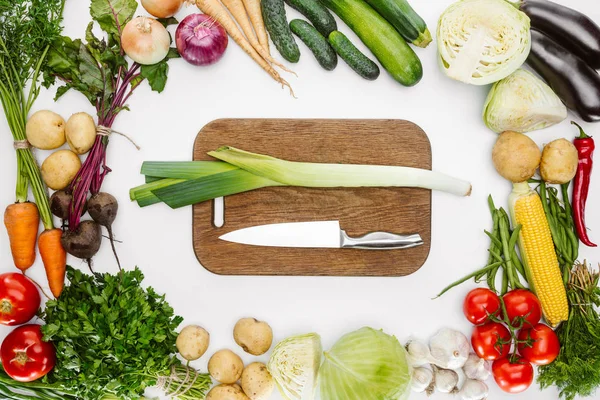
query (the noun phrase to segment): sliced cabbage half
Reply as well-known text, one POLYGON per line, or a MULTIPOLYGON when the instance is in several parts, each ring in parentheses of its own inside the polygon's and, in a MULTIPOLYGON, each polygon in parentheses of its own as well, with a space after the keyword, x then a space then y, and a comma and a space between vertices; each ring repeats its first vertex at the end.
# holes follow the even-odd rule
POLYGON ((524 63, 529 53, 531 46, 530 23, 528 16, 504 0, 462 0, 451 5, 440 17, 437 30, 437 40, 440 63, 445 74, 451 78, 463 82, 476 85, 483 85, 495 82, 508 76, 524 63))
POLYGON ((548 85, 532 73, 523 69, 519 69, 504 79, 494 84, 488 95, 483 112, 483 118, 487 126, 493 131, 498 133, 509 130, 522 133, 545 128, 563 121, 567 116, 567 109, 558 97, 548 85))
POLYGON ((319 374, 321 399, 328 400, 402 400, 408 398, 410 392, 412 372, 405 349, 394 336, 387 335, 382 331, 366 327, 345 335, 337 341, 330 351, 325 353, 325 358, 319 374))
POLYGON ((322 357, 322 348, 320 336, 315 333, 308 334, 290 337, 278 343, 275 347, 268 363, 267 367, 269 371, 274 379, 280 393, 285 400, 310 400, 314 399, 316 390, 318 373, 322 357))

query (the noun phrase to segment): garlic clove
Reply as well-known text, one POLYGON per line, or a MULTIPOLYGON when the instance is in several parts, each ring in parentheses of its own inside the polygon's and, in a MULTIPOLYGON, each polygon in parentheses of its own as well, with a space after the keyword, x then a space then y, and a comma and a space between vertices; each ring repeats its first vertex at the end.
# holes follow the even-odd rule
POLYGON ((462 400, 484 400, 487 398, 489 390, 487 385, 483 382, 476 380, 471 379, 467 379, 467 380, 462 388, 458 393, 462 400))
POLYGON ((468 378, 467 377, 465 373, 463 368, 459 368, 454 370, 456 373, 458 377, 458 381, 456 387, 457 391, 459 391, 464 385, 464 384, 468 378))
POLYGON ((434 386, 437 391, 443 393, 455 393, 458 391, 457 386, 459 378, 456 372, 452 370, 439 368, 434 368, 434 386))
POLYGON ((409 362, 412 367, 417 367, 429 364, 431 358, 429 347, 424 343, 418 340, 409 340, 406 345, 406 349, 408 354, 408 358, 409 362))
POLYGON ((423 367, 418 367, 413 370, 412 376, 411 387, 413 392, 420 393, 426 391, 431 384, 433 380, 433 371, 427 368, 423 367))
POLYGON ((471 353, 468 358, 463 368, 466 375, 469 379, 479 380, 483 381, 489 378, 491 374, 491 364, 490 362, 480 358, 474 353, 471 353))
POLYGON ((458 331, 447 328, 443 328, 430 339, 430 351, 431 357, 430 361, 442 368, 455 370, 463 367, 469 355, 471 347, 469 341, 465 335, 458 331))

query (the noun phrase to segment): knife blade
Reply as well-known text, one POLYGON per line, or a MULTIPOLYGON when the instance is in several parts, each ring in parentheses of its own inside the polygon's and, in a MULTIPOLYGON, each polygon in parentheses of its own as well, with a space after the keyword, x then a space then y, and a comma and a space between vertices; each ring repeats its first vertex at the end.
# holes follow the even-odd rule
POLYGON ((402 235, 386 232, 372 232, 360 237, 350 237, 342 230, 338 221, 316 221, 314 222, 302 222, 282 223, 254 226, 230 232, 219 237, 221 240, 248 245, 278 247, 323 248, 341 248, 378 249, 403 249, 418 246, 424 244, 419 234, 402 235))

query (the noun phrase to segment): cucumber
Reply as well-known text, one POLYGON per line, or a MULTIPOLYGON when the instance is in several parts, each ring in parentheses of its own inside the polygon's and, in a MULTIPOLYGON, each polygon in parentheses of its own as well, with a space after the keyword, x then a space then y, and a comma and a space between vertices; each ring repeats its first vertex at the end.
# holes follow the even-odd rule
POLYGON ((290 30, 301 39, 312 52, 319 63, 323 68, 329 71, 333 70, 337 65, 337 54, 326 39, 321 34, 317 29, 304 20, 295 19, 290 22, 290 30))
POLYGON ((289 27, 287 21, 284 2, 283 0, 261 0, 261 7, 265 26, 268 32, 277 49, 284 59, 290 62, 295 63, 299 61, 300 55, 300 51, 289 27))
POLYGON ((423 73, 421 62, 413 50, 391 24, 382 17, 370 6, 362 0, 320 0, 336 14, 352 29, 371 51, 395 80, 406 86, 412 86, 418 83, 422 77, 423 73))
POLYGON ((358 49, 352 43, 344 34, 338 31, 333 31, 329 37, 329 42, 331 45, 340 56, 354 71, 367 80, 374 80, 378 78, 380 71, 378 66, 358 49))
POLYGON ((422 18, 418 15, 406 0, 364 0, 370 5, 392 25, 408 41, 419 47, 425 48, 432 40, 431 34, 428 29, 426 24, 422 18))
POLYGON ((326 39, 332 31, 337 30, 337 25, 333 16, 325 6, 318 0, 284 0, 288 5, 303 14, 326 39))

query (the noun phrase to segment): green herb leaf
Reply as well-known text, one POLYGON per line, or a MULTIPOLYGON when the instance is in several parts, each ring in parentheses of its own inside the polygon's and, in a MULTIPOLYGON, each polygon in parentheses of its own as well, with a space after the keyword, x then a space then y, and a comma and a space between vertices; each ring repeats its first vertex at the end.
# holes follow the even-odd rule
POLYGON ((171 17, 167 18, 158 18, 157 21, 162 24, 165 28, 171 25, 176 25, 180 22, 176 19, 177 18, 171 17))

